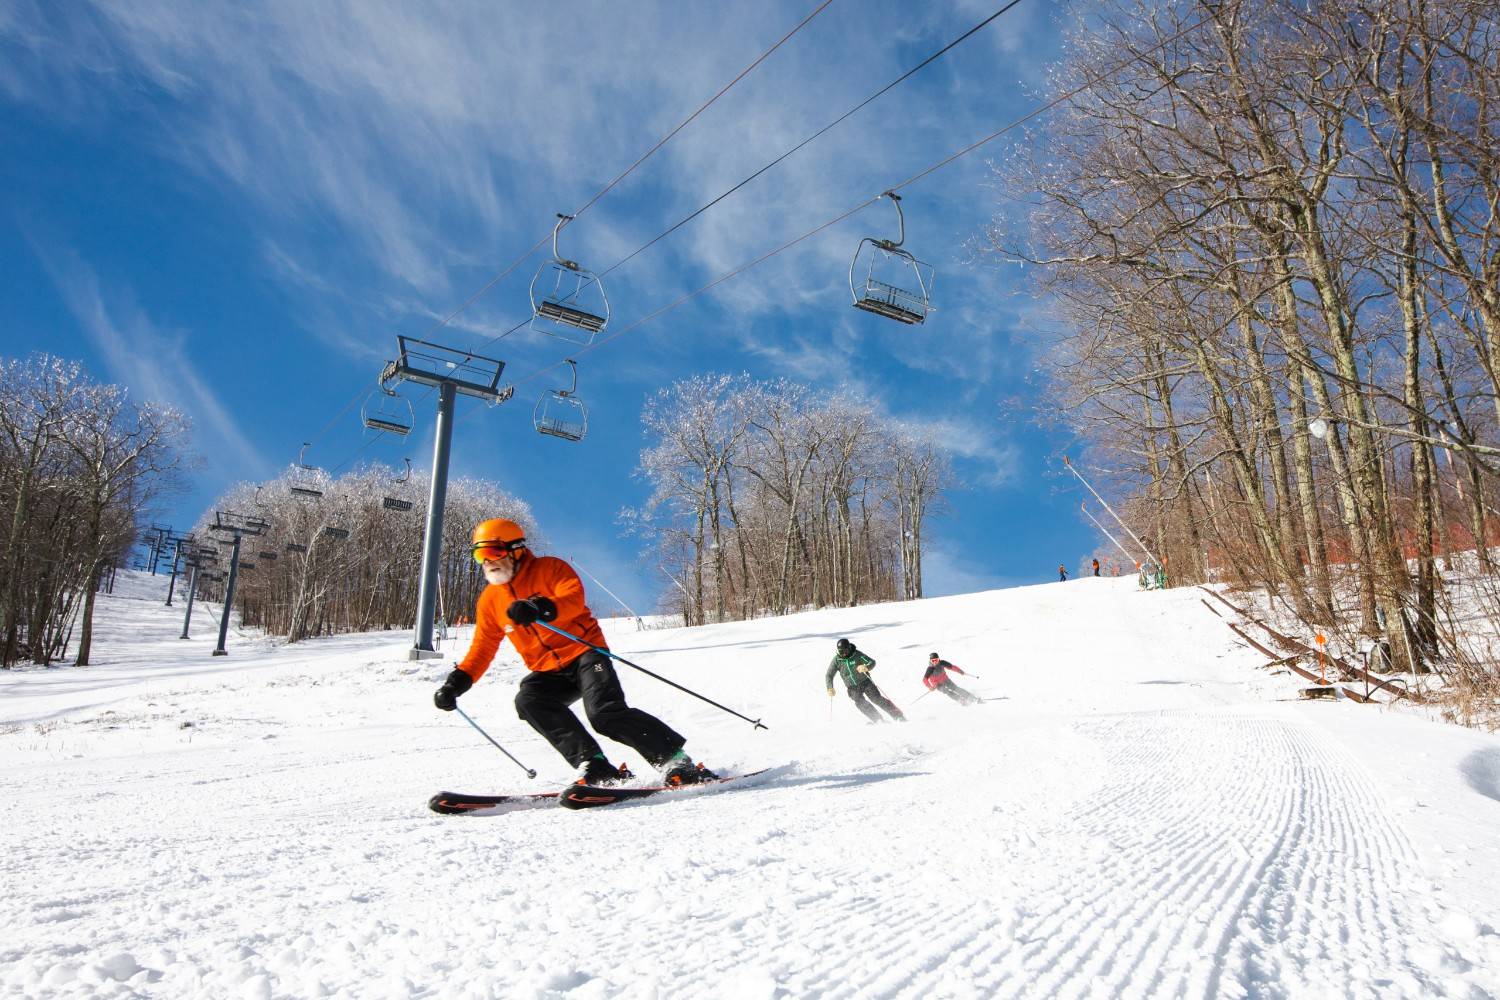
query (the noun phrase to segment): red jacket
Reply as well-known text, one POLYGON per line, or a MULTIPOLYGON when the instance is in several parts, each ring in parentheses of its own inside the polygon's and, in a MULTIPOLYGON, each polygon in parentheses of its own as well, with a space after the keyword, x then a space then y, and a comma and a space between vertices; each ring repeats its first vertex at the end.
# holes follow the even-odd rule
POLYGON ((930 662, 924 673, 923 682, 930 690, 934 690, 948 681, 947 673, 949 669, 964 675, 963 669, 941 658, 936 664, 930 662))
POLYGON ((457 667, 477 681, 489 667, 502 641, 508 636, 530 670, 540 672, 557 671, 587 651, 589 647, 562 637, 538 624, 518 625, 509 618, 506 610, 514 601, 543 595, 554 602, 558 610, 557 617, 551 624, 601 648, 606 646, 604 635, 586 603, 583 585, 574 570, 563 560, 553 557, 526 555, 509 584, 489 584, 481 594, 477 604, 475 634, 469 650, 457 667))

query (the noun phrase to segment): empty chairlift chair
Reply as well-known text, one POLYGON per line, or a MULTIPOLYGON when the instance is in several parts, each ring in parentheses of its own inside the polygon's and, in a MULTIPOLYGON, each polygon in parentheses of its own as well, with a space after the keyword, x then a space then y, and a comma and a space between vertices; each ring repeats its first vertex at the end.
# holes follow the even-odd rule
POLYGON ((289 490, 292 495, 302 500, 314 500, 321 499, 325 492, 323 483, 324 473, 318 467, 307 465, 304 460, 306 448, 311 445, 306 441, 301 448, 297 465, 293 469, 289 490))
MULTIPOLYGON (((387 510, 402 512, 410 512, 414 506, 412 501, 401 496, 385 495, 382 499, 382 507, 387 510)), ((411 474, 411 464, 410 459, 405 459, 406 468, 402 476, 392 481, 396 488, 390 492, 399 494, 405 492, 404 486, 409 482, 411 474)))
POLYGON ((403 437, 410 433, 414 423, 412 406, 409 401, 394 391, 382 385, 367 397, 362 407, 361 417, 365 428, 390 433, 403 437))
POLYGON ((851 263, 849 280, 854 307, 909 325, 922 324, 931 310, 931 293, 935 274, 932 266, 918 260, 902 247, 904 240, 904 219, 898 195, 888 190, 881 197, 889 198, 896 209, 898 217, 898 238, 894 241, 869 237, 862 240, 851 263))
POLYGON ((534 427, 541 434, 576 442, 584 438, 587 428, 587 411, 583 403, 575 396, 577 385, 576 363, 569 358, 567 362, 572 372, 572 384, 569 390, 550 390, 543 393, 538 399, 533 412, 534 427))
POLYGON ((552 235, 554 258, 540 267, 532 282, 530 292, 533 315, 530 325, 532 330, 573 343, 588 345, 608 324, 609 306, 599 277, 576 262, 562 257, 558 250, 558 232, 574 217, 560 214, 552 235))

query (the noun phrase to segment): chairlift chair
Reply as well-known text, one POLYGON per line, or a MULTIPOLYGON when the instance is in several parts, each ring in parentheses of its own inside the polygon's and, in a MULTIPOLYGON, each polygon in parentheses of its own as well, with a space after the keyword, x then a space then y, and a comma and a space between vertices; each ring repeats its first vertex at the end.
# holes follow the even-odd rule
POLYGON ((285 551, 293 553, 306 553, 308 550, 307 546, 301 543, 289 542, 284 545, 285 551))
POLYGON ((539 433, 575 442, 583 440, 587 429, 587 409, 575 395, 577 386, 577 373, 576 364, 571 358, 566 361, 572 371, 572 384, 569 390, 548 390, 538 398, 533 415, 534 427, 539 433))
POLYGON ((322 528, 320 533, 325 536, 335 540, 344 540, 348 538, 350 533, 348 530, 340 527, 329 525, 322 528))
POLYGON ((869 237, 862 240, 850 265, 849 283, 854 307, 909 325, 922 324, 932 309, 930 299, 935 273, 932 266, 918 260, 902 247, 904 240, 904 216, 900 204, 900 196, 888 190, 881 197, 890 198, 898 214, 898 238, 894 241, 869 237))
POLYGON ((324 492, 320 485, 321 469, 305 464, 304 459, 306 448, 310 446, 310 442, 304 442, 296 466, 297 476, 289 486, 290 493, 300 499, 314 500, 323 498, 324 492))
POLYGON ((362 406, 361 415, 362 422, 366 428, 389 433, 404 437, 413 429, 414 417, 410 401, 388 387, 381 385, 367 397, 362 406))
POLYGON ((279 556, 277 552, 266 550, 258 552, 258 558, 259 558, 265 561, 274 561, 278 560, 279 556))
MULTIPOLYGON (((402 512, 410 512, 414 506, 413 502, 407 499, 387 495, 382 498, 382 505, 384 509, 402 512)), ((406 467, 402 476, 392 481, 396 486, 401 486, 409 482, 411 474, 411 463, 409 458, 404 460, 406 467)))
POLYGON ((533 279, 530 290, 533 317, 530 324, 532 330, 570 342, 588 346, 608 323, 609 306, 599 277, 576 262, 562 257, 558 249, 558 232, 573 216, 559 214, 552 236, 553 258, 541 265, 533 279))

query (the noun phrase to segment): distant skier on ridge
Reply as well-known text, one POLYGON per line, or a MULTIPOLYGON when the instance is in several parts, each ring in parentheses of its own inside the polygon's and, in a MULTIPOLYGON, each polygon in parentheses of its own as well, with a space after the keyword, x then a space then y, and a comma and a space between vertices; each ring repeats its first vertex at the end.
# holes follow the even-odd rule
POLYGON ((835 695, 833 680, 836 673, 842 678, 851 699, 859 710, 873 722, 886 722, 876 709, 876 705, 895 721, 906 721, 903 713, 882 694, 869 675, 876 664, 874 660, 859 650, 846 638, 839 638, 836 644, 836 654, 825 673, 825 684, 830 699, 835 695))
POLYGON ((508 635, 531 672, 521 681, 515 700, 517 713, 579 771, 578 783, 592 785, 621 781, 630 775, 610 765, 597 742, 569 707, 581 699, 590 725, 600 734, 636 750, 652 766, 662 770, 663 785, 684 785, 710 781, 719 777, 683 753, 685 739, 656 717, 628 705, 610 657, 534 624, 548 622, 596 647, 605 648, 606 640, 585 601, 584 588, 575 570, 562 559, 531 554, 519 524, 503 518, 480 522, 473 532, 471 551, 489 583, 478 600, 474 636, 467 654, 434 694, 435 707, 448 712, 490 666, 500 644, 508 635))

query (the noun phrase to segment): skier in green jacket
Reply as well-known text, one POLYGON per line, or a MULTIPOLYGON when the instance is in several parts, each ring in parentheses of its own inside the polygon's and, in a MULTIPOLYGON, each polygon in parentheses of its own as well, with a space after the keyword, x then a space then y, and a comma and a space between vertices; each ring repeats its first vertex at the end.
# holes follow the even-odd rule
POLYGON ((833 679, 836 673, 842 677, 849 695, 858 709, 873 722, 886 722, 876 709, 876 705, 895 721, 906 721, 903 713, 882 694, 869 675, 875 664, 874 660, 859 650, 846 638, 839 638, 836 645, 837 652, 825 673, 825 684, 830 698, 834 696, 833 679))

